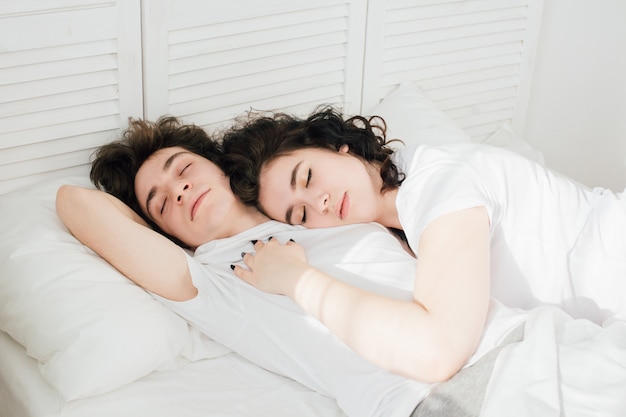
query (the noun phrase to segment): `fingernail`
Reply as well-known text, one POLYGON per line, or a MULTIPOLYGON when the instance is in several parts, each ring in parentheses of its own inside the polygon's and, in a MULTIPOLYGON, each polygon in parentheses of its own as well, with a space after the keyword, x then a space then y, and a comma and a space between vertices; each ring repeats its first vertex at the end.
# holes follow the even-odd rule
POLYGON ((273 237, 274 236, 270 236, 268 239, 268 241, 272 239, 273 237))
POLYGON ((296 241, 290 238, 289 241, 296 243, 294 242, 296 241))
POLYGON ((251 240, 251 242, 253 245, 256 244, 257 240, 256 239, 252 239, 254 240, 251 240))
POLYGON ((235 269, 235 265, 231 264, 230 267, 233 271, 235 269))
POLYGON ((246 252, 241 252, 241 256, 242 258, 245 257, 246 252))

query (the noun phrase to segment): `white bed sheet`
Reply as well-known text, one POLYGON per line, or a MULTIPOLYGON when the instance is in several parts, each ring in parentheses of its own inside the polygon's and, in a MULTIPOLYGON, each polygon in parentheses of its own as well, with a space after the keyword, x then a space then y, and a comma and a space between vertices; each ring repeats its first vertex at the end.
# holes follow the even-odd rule
POLYGON ((178 370, 154 372, 141 379, 109 393, 71 402, 64 406, 62 401, 53 388, 42 379, 35 360, 27 356, 23 348, 4 332, 0 332, 0 417, 174 417, 224 417, 292 416, 307 417, 346 417, 334 401, 306 388, 294 381, 261 369, 234 353, 186 364, 178 370))

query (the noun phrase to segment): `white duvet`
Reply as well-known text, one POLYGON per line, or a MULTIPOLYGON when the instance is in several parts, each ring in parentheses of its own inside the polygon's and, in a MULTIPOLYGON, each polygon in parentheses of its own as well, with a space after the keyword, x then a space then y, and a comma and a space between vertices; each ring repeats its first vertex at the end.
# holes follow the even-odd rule
POLYGON ((488 417, 514 416, 519 417, 626 417, 626 322, 618 320, 608 321, 603 327, 584 319, 574 319, 560 310, 550 307, 539 307, 530 311, 525 328, 524 340, 505 347, 498 357, 488 388, 481 416, 488 417))

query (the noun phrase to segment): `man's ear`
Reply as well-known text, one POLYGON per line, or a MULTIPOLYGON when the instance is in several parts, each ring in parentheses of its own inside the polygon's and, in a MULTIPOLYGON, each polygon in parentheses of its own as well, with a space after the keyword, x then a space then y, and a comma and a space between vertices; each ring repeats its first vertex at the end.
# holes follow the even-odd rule
POLYGON ((349 151, 349 145, 347 144, 345 144, 340 147, 338 152, 343 153, 348 153, 349 151))

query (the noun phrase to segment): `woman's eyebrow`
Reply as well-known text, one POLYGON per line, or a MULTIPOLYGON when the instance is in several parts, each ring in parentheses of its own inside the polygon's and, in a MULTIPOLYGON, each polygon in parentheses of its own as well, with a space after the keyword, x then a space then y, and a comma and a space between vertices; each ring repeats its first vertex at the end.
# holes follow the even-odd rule
MULTIPOLYGON (((293 191, 295 191, 297 175, 299 168, 303 161, 299 161, 294 167, 292 170, 291 174, 290 187, 293 191)), ((293 205, 291 205, 287 208, 285 216, 286 223, 291 224, 291 218, 293 211, 293 205)))
POLYGON ((286 211, 285 218, 285 222, 288 224, 292 224, 291 222, 291 218, 293 211, 293 205, 290 205, 286 211))
POLYGON ((294 167, 291 174, 291 179, 290 183, 292 191, 293 190, 295 190, 297 174, 299 168, 303 161, 299 161, 294 167))

